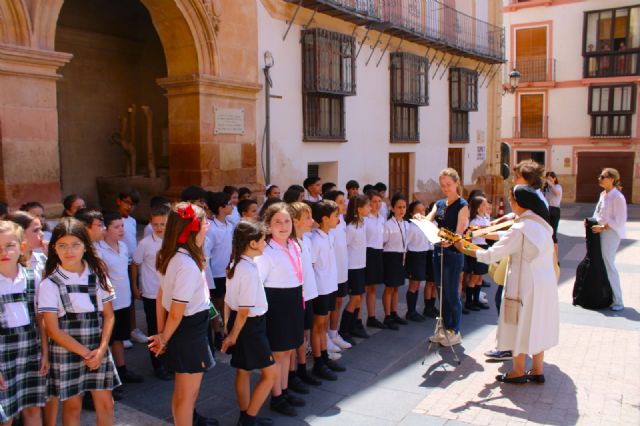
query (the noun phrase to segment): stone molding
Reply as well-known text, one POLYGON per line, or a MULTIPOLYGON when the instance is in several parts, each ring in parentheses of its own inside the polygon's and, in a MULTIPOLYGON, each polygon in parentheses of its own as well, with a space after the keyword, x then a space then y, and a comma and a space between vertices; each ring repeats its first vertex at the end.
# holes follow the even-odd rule
POLYGON ((57 79, 63 77, 57 73, 58 68, 62 67, 72 59, 73 55, 68 53, 26 48, 17 46, 0 45, 0 74, 25 76, 34 78, 57 79))
POLYGON ((156 79, 157 83, 162 87, 168 91, 167 96, 204 95, 210 95, 234 99, 251 100, 256 101, 258 93, 263 89, 261 84, 224 79, 215 76, 203 74, 193 74, 156 79))

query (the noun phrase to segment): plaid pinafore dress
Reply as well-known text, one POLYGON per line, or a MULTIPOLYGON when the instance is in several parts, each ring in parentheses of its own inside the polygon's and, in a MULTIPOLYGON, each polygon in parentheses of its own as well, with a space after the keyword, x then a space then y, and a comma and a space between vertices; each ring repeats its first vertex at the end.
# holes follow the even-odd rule
POLYGON ((35 297, 35 279, 33 269, 21 268, 21 273, 26 274, 26 287, 25 292, 0 295, 0 370, 8 387, 6 391, 0 391, 0 423, 4 423, 17 416, 23 409, 36 406, 44 406, 47 398, 46 389, 47 377, 39 374, 41 351, 39 330, 36 326, 36 315, 34 303, 35 297), (26 303, 31 323, 18 327, 7 327, 7 323, 4 306, 9 303, 26 303))
MULTIPOLYGON (((59 397, 62 401, 85 392, 99 390, 112 390, 121 384, 120 380, 115 369, 115 365, 109 350, 105 353, 98 370, 90 370, 80 356, 51 341, 50 346, 50 362, 49 395, 59 397)), ((88 278, 88 285, 67 285, 57 276, 58 270, 47 278, 58 286, 61 300, 66 314, 58 319, 60 329, 91 350, 98 348, 100 344, 102 333, 102 315, 98 310, 96 275, 90 274, 88 278), (80 293, 88 294, 94 308, 94 312, 82 313, 72 313, 73 307, 69 294, 80 293)))

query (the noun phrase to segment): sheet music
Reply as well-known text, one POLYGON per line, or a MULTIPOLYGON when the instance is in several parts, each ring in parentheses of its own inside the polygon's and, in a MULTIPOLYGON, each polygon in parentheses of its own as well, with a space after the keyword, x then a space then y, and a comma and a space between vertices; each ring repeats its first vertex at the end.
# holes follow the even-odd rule
POLYGON ((418 220, 413 218, 409 220, 418 226, 418 227, 432 244, 440 243, 442 240, 438 235, 439 229, 434 223, 429 221, 425 219, 418 220))

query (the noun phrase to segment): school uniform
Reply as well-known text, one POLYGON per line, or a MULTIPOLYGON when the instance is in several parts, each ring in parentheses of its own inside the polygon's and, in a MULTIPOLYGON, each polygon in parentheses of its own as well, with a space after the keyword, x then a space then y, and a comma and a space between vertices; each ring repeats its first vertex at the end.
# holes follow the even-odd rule
POLYGON ((433 246, 424 234, 416 224, 409 222, 408 226, 407 247, 407 253, 405 263, 405 267, 408 279, 416 281, 433 281, 433 269, 432 260, 433 246))
POLYGON ((336 257, 335 258, 333 236, 324 232, 320 229, 314 229, 311 240, 312 244, 313 267, 319 295, 314 304, 314 314, 321 316, 326 315, 331 311, 335 310, 335 295, 338 285, 338 275, 336 257))
MULTIPOLYGON (((473 275, 483 275, 488 273, 488 265, 479 261, 474 257, 465 255, 464 272, 473 275)), ((490 221, 487 217, 477 216, 470 221, 470 226, 474 226, 485 227, 489 226, 490 221)), ((486 250, 489 247, 484 237, 474 237, 471 242, 486 250)))
POLYGON ((303 297, 305 302, 304 313, 304 330, 310 330, 313 325, 313 313, 314 315, 313 305, 318 296, 318 291, 313 266, 313 258, 311 248, 312 244, 310 236, 310 232, 303 234, 302 241, 298 241, 301 249, 301 258, 303 269, 303 297))
POLYGON ((37 296, 37 288, 41 276, 33 270, 19 266, 18 275, 13 279, 0 275, 0 371, 8 388, 6 391, 0 391, 0 423, 5 423, 15 417, 25 408, 44 406, 47 399, 46 382, 46 376, 40 376, 38 372, 40 367, 41 354, 40 335, 36 322, 37 296))
POLYGON ((377 216, 369 215, 364 219, 364 223, 366 231, 366 240, 367 244, 366 257, 366 285, 372 285, 379 284, 384 282, 383 250, 384 240, 384 229, 386 218, 379 213, 377 216))
POLYGON ((338 286, 335 297, 346 297, 348 294, 348 252, 347 247, 346 224, 344 215, 340 215, 339 222, 335 228, 329 231, 329 235, 333 237, 334 245, 334 252, 336 261, 338 277, 338 286))
POLYGON ((33 251, 29 262, 30 268, 34 270, 40 277, 44 276, 44 273, 46 265, 47 256, 41 252, 33 251))
POLYGON ((226 290, 226 267, 228 266, 232 249, 232 241, 234 225, 229 222, 223 222, 214 217, 211 221, 210 227, 208 231, 208 235, 210 239, 209 254, 209 260, 210 268, 215 287, 211 293, 212 297, 217 298, 224 298, 226 290))
POLYGON ((240 221, 241 217, 237 208, 237 206, 233 206, 233 208, 231 214, 227 216, 226 220, 230 223, 235 227, 240 221))
MULTIPOLYGON (((91 350, 99 348, 102 337, 102 318, 103 304, 117 300, 111 282, 107 282, 109 290, 104 290, 97 281, 96 277, 85 262, 83 272, 79 274, 67 271, 60 266, 49 276, 40 283, 38 297, 38 313, 52 312, 57 313, 60 330, 66 333, 91 350)), ((49 347, 49 356, 50 368, 48 388, 48 395, 58 397, 63 401, 86 392, 100 390, 112 390, 121 384, 111 353, 107 350, 98 369, 90 370, 80 356, 50 340, 49 347)))
POLYGON ((148 223, 145 227, 143 231, 143 238, 148 236, 152 234, 153 233, 153 229, 152 228, 151 223, 148 223))
POLYGON ((206 371, 215 365, 209 345, 208 334, 210 321, 209 314, 209 293, 203 272, 199 268, 195 261, 184 248, 179 248, 169 262, 165 274, 160 276, 160 286, 162 290, 162 298, 161 302, 164 309, 169 312, 173 302, 186 305, 181 322, 167 343, 167 360, 169 369, 179 373, 198 373, 206 371))
POLYGON ((383 253, 384 284, 388 287, 398 287, 403 286, 406 278, 405 263, 405 258, 408 236, 408 222, 402 219, 398 220, 393 216, 385 222, 383 238, 384 242, 383 253))
POLYGON ((227 330, 232 331, 239 308, 248 308, 249 312, 245 323, 237 338, 236 343, 230 350, 232 367, 246 370, 263 369, 275 363, 272 354, 267 334, 266 321, 265 315, 268 311, 268 303, 266 293, 261 280, 257 264, 250 257, 242 256, 235 268, 233 277, 228 280, 227 292, 225 296, 225 303, 231 310, 227 330))
POLYGON ((363 295, 366 279, 367 240, 367 235, 364 223, 358 223, 354 222, 346 225, 346 234, 348 257, 348 291, 350 295, 363 295))
POLYGON ((268 242, 262 255, 255 259, 265 290, 269 307, 266 316, 267 334, 272 351, 281 352, 298 348, 304 341, 303 275, 303 269, 299 246, 290 238, 285 248, 273 239, 268 242))
POLYGON ((137 246, 137 223, 135 219, 131 216, 123 217, 124 231, 124 236, 123 241, 127 248, 129 256, 132 256, 137 246))
POLYGON ((132 295, 128 270, 130 262, 127 246, 123 241, 118 241, 118 251, 116 251, 104 241, 99 241, 95 243, 97 254, 105 263, 107 267, 109 279, 113 286, 117 297, 112 304, 114 312, 115 322, 112 333, 110 342, 128 340, 130 335, 130 317, 129 308, 132 302, 132 295))

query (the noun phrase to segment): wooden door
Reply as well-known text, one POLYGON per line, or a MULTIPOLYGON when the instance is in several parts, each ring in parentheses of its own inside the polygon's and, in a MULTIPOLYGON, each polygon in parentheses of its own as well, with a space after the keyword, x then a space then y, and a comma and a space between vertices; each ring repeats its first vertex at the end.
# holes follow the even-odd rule
POLYGON ((547 27, 537 27, 522 29, 516 31, 516 61, 514 66, 521 74, 521 82, 532 82, 547 81, 547 27))
POLYGON ((597 203, 599 194, 603 190, 598 185, 598 177, 603 167, 611 167, 617 169, 621 175, 622 191, 628 203, 631 203, 632 197, 633 169, 635 153, 631 152, 579 152, 578 156, 576 184, 576 201, 580 202, 597 203))
POLYGON ((390 200, 397 192, 399 192, 408 198, 410 189, 409 185, 410 169, 410 157, 408 153, 389 153, 389 187, 388 196, 390 200))
POLYGON ((543 129, 544 94, 522 94, 520 97, 520 127, 519 138, 542 138, 544 134, 543 129))
POLYGON ((447 167, 455 169, 458 173, 460 177, 460 184, 463 185, 464 183, 464 179, 463 175, 464 171, 463 156, 464 151, 463 148, 448 148, 448 165, 447 167))

